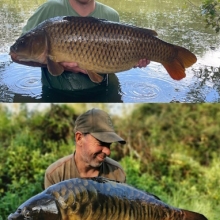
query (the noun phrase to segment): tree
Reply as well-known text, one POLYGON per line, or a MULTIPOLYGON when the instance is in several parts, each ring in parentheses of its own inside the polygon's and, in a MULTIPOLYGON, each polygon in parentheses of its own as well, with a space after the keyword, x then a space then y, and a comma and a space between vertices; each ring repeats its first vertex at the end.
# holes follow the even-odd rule
POLYGON ((217 34, 220 30, 220 0, 204 0, 201 6, 202 11, 202 15, 205 16, 205 20, 207 24, 208 27, 212 27, 216 32, 217 34))

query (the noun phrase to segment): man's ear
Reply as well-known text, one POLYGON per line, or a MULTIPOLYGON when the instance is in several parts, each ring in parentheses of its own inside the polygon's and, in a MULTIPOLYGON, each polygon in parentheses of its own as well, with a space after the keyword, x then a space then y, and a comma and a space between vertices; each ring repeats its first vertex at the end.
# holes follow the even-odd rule
POLYGON ((75 134, 75 140, 76 144, 79 144, 80 146, 81 142, 83 135, 81 132, 77 131, 75 134))

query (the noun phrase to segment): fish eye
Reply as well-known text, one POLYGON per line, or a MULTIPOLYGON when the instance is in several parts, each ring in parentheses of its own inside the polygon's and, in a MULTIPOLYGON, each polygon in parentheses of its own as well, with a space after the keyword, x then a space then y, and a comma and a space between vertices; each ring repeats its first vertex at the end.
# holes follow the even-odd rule
POLYGON ((21 39, 19 39, 21 40, 16 43, 20 44, 24 44, 25 42, 23 38, 21 39))
POLYGON ((26 210, 25 214, 24 212, 24 217, 27 218, 31 217, 30 216, 30 211, 26 210))
POLYGON ((22 211, 22 213, 25 219, 30 219, 30 211, 25 207, 22 211))

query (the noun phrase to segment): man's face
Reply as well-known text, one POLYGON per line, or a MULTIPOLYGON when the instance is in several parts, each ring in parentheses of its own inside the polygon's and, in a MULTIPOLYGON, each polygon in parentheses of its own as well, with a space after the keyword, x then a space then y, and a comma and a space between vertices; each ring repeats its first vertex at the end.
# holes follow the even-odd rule
POLYGON ((98 140, 91 135, 89 134, 82 134, 82 135, 81 156, 86 164, 91 166, 92 167, 100 167, 104 160, 106 156, 109 156, 111 152, 110 149, 110 147, 111 143, 105 143, 98 140))

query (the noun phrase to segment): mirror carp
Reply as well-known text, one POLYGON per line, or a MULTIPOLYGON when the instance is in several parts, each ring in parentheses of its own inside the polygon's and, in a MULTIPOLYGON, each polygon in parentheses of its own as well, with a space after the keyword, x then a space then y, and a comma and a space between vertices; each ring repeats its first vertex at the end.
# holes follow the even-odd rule
POLYGON ((156 196, 137 189, 127 184, 109 180, 101 177, 94 178, 77 178, 63 181, 51 186, 42 192, 31 198, 25 202, 18 208, 16 212, 9 215, 8 220, 96 220, 146 220, 207 220, 207 218, 201 214, 176 208, 166 204, 157 197, 156 196))

